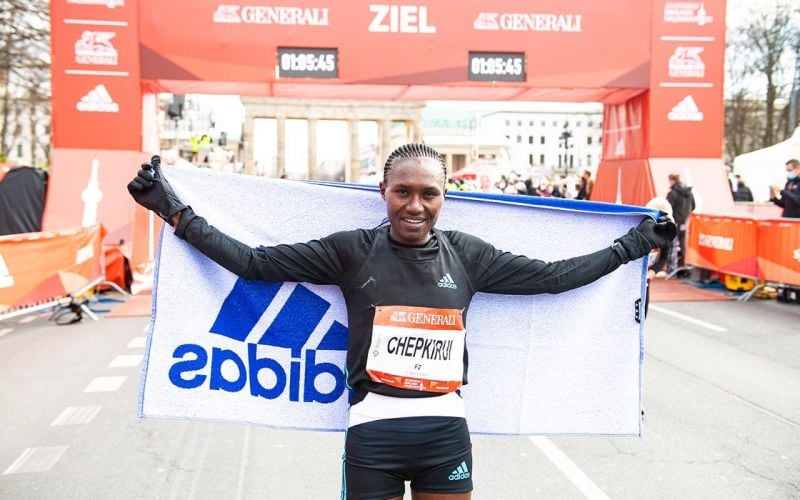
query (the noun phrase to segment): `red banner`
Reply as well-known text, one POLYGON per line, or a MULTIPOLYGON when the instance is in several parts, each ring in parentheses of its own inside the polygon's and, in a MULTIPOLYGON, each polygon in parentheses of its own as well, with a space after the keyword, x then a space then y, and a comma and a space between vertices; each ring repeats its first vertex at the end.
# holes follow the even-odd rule
POLYGON ((138 0, 53 0, 50 4, 51 23, 52 79, 52 134, 54 147, 140 150, 142 113, 141 107, 138 10, 138 0))
POLYGON ((607 160, 640 159, 648 157, 645 138, 646 134, 645 118, 647 113, 646 109, 648 100, 646 93, 619 104, 608 104, 604 107, 603 122, 603 148, 602 159, 607 160))
POLYGON ((758 226, 754 219, 726 217, 718 217, 694 214, 690 218, 687 242, 686 262, 694 266, 735 275, 758 278, 763 277, 756 257, 758 234, 758 226))
POLYGON ((684 1, 656 0, 653 4, 650 67, 649 133, 648 137, 649 155, 653 157, 694 157, 721 158, 723 139, 723 89, 725 34, 725 0, 684 1))
MULTIPOLYGON (((140 0, 142 77, 162 81, 273 83, 260 88, 272 95, 291 95, 299 89, 297 83, 310 83, 308 78, 278 78, 278 47, 338 49, 338 76, 332 79, 314 79, 304 97, 318 97, 320 87, 338 86, 338 92, 356 91, 340 85, 346 83, 379 86, 369 90, 397 94, 412 90, 404 99, 432 99, 422 94, 445 92, 444 86, 469 85, 493 91, 479 99, 507 99, 520 94, 520 88, 555 88, 567 93, 573 88, 614 89, 647 88, 647 76, 650 4, 634 0, 606 0, 602 5, 582 0, 563 0, 468 2, 445 0, 422 2, 355 0, 344 2, 329 0, 292 0, 284 2, 241 0, 233 4, 220 0, 178 0, 174 1, 140 0), (470 52, 521 53, 526 58, 521 83, 509 83, 503 78, 517 75, 515 67, 483 68, 488 72, 497 71, 497 78, 469 82, 470 52), (418 89, 407 89, 406 85, 420 85, 418 89)), ((534 100, 522 95, 516 99, 534 100)))
POLYGON ((68 230, 55 233, 30 233, 0 237, 0 314, 19 308, 29 307, 56 299, 78 291, 92 281, 103 276, 101 244, 103 230, 100 225, 90 227, 68 230))
POLYGON ((772 282, 794 285, 800 285, 800 220, 792 219, 776 219, 778 220, 759 221, 757 224, 759 233, 757 247, 758 262, 765 279, 772 282))
POLYGON ((51 155, 52 166, 43 221, 43 229, 47 231, 61 230, 80 225, 89 225, 100 221, 108 231, 106 242, 112 244, 131 241, 133 234, 132 228, 134 205, 126 188, 128 182, 135 176, 140 164, 149 159, 148 155, 134 151, 71 149, 54 148, 51 155))

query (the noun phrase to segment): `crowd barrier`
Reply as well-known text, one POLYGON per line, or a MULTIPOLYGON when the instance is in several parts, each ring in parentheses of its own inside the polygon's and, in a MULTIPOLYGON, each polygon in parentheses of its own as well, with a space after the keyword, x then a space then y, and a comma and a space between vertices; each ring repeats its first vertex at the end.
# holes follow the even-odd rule
POLYGON ((26 233, 0 237, 0 319, 5 319, 58 305, 104 281, 104 268, 101 244, 105 232, 101 225, 53 232, 26 233))
POLYGON ((789 286, 800 286, 800 219, 787 219, 783 218, 763 220, 745 217, 696 214, 691 215, 687 239, 686 263, 694 266, 719 272, 789 286))

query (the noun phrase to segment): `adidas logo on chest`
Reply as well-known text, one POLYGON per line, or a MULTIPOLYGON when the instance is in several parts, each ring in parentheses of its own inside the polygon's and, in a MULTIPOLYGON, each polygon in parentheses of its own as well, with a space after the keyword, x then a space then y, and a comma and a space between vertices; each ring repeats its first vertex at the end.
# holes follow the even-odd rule
POLYGON ((446 273, 437 283, 438 287, 442 288, 457 289, 458 287, 452 278, 450 273, 446 273))

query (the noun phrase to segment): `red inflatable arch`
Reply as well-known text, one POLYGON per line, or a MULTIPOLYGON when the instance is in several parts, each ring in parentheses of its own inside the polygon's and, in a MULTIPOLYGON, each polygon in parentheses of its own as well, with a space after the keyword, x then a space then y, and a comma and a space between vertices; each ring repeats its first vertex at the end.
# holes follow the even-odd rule
POLYGON ((495 0, 489 1, 427 0, 52 0, 52 173, 44 227, 51 230, 80 224, 90 202, 95 205, 112 241, 132 239, 134 209, 124 189, 136 164, 158 150, 155 92, 257 95, 298 98, 426 100, 430 99, 604 102, 603 154, 592 199, 643 205, 653 196, 666 194, 668 172, 680 172, 693 186, 703 213, 725 212, 732 204, 726 185, 722 160, 725 1, 621 0, 495 0), (103 196, 88 194, 94 158, 96 179, 103 196))

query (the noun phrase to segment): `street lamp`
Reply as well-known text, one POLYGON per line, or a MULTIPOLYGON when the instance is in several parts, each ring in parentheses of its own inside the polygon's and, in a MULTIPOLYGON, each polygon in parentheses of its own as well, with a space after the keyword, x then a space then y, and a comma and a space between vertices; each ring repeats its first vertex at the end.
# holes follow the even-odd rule
POLYGON ((565 175, 571 167, 572 169, 572 159, 568 157, 568 152, 574 146, 569 142, 572 136, 572 132, 568 127, 568 123, 564 122, 563 130, 559 137, 559 144, 563 151, 563 155, 559 155, 559 168, 563 165, 565 175), (563 163, 561 162, 563 157, 563 163))

